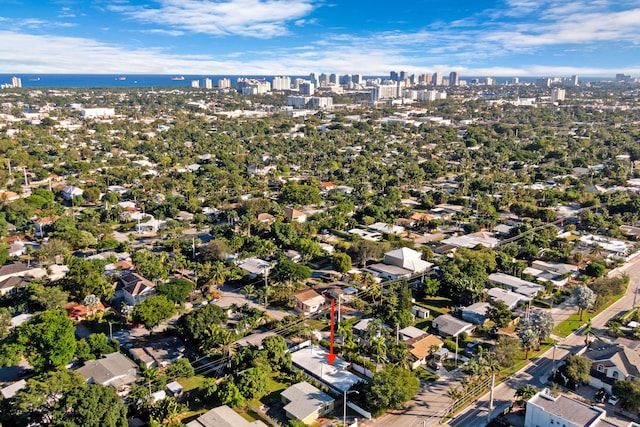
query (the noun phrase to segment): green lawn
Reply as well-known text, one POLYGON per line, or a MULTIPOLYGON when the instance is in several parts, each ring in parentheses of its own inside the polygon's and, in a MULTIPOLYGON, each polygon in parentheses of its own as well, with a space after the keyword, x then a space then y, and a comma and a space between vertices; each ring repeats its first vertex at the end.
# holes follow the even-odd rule
POLYGON ((417 304, 428 309, 433 313, 444 314, 449 314, 451 307, 455 307, 455 303, 450 299, 445 297, 441 297, 431 296, 433 297, 428 297, 421 301, 417 304))
POLYGON ((624 293, 613 297, 599 308, 597 311, 584 311, 582 322, 578 313, 573 314, 566 320, 558 324, 553 330, 553 334, 563 337, 566 337, 578 329, 583 325, 588 323, 588 321, 594 317, 624 296, 624 293))
POLYGON ((310 328, 311 328, 315 330, 321 331, 325 329, 328 325, 325 321, 317 319, 310 319, 305 322, 310 328))
POLYGON ((183 391, 185 392, 199 388, 203 381, 204 381, 205 377, 197 375, 189 378, 180 378, 177 380, 179 384, 183 387, 183 391))

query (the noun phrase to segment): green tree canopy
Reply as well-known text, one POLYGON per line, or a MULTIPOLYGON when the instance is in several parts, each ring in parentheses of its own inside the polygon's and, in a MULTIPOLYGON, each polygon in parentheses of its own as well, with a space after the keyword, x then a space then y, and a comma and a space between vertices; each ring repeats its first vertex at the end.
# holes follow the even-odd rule
POLYGON ((94 384, 86 384, 84 379, 76 372, 60 369, 35 378, 29 379, 24 389, 18 392, 13 401, 8 414, 2 415, 2 420, 6 425, 19 426, 35 425, 80 426, 98 425, 109 427, 127 427, 126 408, 113 388, 94 384))
POLYGON ((133 322, 143 324, 150 332, 163 321, 169 318, 174 313, 175 309, 173 302, 169 301, 165 295, 156 295, 148 298, 135 306, 132 312, 132 316, 133 322))
POLYGON ((350 256, 345 253, 339 252, 332 255, 332 264, 334 269, 339 272, 344 273, 352 269, 352 261, 350 256))
POLYGON ((221 325, 227 322, 227 315, 220 307, 214 304, 209 304, 203 308, 190 311, 182 316, 177 323, 178 332, 187 342, 197 342, 205 337, 205 331, 209 330, 211 325, 221 325))
POLYGON ((512 314, 511 310, 507 305, 507 304, 500 300, 490 301, 490 307, 487 308, 486 317, 490 320, 494 322, 498 327, 505 327, 511 322, 512 318, 512 314))
POLYGON ((591 362, 588 358, 581 356, 576 355, 572 355, 567 358, 564 367, 564 372, 567 377, 568 378, 577 384, 588 384, 591 378, 590 376, 591 362))
POLYGON ((244 398, 249 400, 254 399, 260 399, 269 393, 269 385, 268 378, 265 372, 259 368, 252 368, 243 372, 238 376, 237 383, 237 387, 244 398))
POLYGON ((166 296, 171 301, 181 306, 189 296, 194 288, 194 284, 188 280, 182 279, 174 279, 167 283, 159 284, 156 288, 157 294, 166 296))
POLYGON ((76 347, 75 328, 72 322, 67 316, 65 310, 50 310, 38 314, 12 332, 2 343, 2 350, 3 356, 0 361, 6 366, 17 362, 21 355, 27 358, 30 364, 38 371, 45 371, 56 367, 63 366, 72 360, 76 347))
POLYGON ((419 381, 413 372, 407 369, 399 367, 388 367, 381 371, 375 373, 372 379, 365 387, 366 401, 369 408, 376 416, 384 412, 389 409, 400 409, 404 403, 412 398, 419 391, 419 381))

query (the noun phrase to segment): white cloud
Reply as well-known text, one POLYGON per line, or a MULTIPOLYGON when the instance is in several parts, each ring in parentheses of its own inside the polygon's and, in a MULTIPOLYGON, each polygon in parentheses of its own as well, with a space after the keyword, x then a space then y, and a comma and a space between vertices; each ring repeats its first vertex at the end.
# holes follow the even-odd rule
POLYGON ((140 30, 141 33, 155 34, 171 36, 179 36, 184 35, 184 32, 179 30, 175 30, 155 29, 150 29, 148 30, 140 30))
POLYGON ((146 23, 165 25, 178 28, 186 31, 217 36, 226 35, 236 35, 263 38, 270 38, 287 34, 286 23, 296 21, 311 13, 314 8, 311 0, 232 0, 222 1, 200 0, 160 0, 157 8, 152 6, 114 5, 110 6, 110 10, 122 13, 129 17, 146 23))
POLYGON ((367 46, 363 44, 345 45, 339 50, 332 45, 273 51, 266 52, 261 56, 244 57, 245 52, 222 56, 202 55, 180 55, 168 54, 162 48, 142 49, 132 49, 126 46, 109 45, 91 39, 45 35, 39 36, 0 30, 0 39, 4 41, 0 46, 0 57, 5 58, 0 65, 0 73, 57 73, 170 74, 223 74, 270 75, 280 74, 305 75, 312 71, 344 73, 359 73, 367 75, 387 75, 391 69, 402 69, 411 73, 456 70, 467 76, 514 76, 569 75, 613 76, 617 71, 640 75, 640 65, 625 68, 571 67, 556 67, 541 65, 533 65, 525 67, 481 67, 465 66, 462 61, 440 62, 434 57, 418 59, 403 53, 394 48, 367 46))

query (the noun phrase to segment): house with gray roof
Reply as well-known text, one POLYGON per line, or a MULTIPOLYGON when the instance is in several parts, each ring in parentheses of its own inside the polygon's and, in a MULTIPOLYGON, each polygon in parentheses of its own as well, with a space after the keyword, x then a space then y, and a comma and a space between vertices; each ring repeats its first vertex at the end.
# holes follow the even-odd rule
POLYGON ((432 326, 437 329, 439 335, 444 337, 447 336, 458 336, 460 333, 465 332, 470 333, 476 328, 473 324, 457 318, 447 314, 441 315, 434 319, 432 323, 432 326))
POLYGON ((604 343, 604 342, 597 340, 590 343, 590 348, 582 355, 590 360, 592 364, 590 372, 591 378, 590 385, 596 388, 604 388, 607 392, 611 393, 613 384, 616 380, 632 380, 640 377, 640 352, 621 345, 604 343))
POLYGON ((137 378, 137 372, 138 366, 130 359, 118 352, 107 354, 104 358, 100 359, 86 361, 83 367, 76 370, 88 383, 114 387, 116 390, 121 391, 131 384, 135 382, 137 378))
POLYGON ((538 293, 544 290, 543 286, 521 279, 518 277, 502 273, 491 273, 488 278, 489 282, 493 284, 516 293, 520 294, 529 299, 533 299, 538 293))
POLYGON ((259 420, 251 422, 245 419, 227 405, 223 405, 212 409, 187 424, 187 427, 268 427, 265 423, 259 420))
POLYGON ((463 307, 461 311, 462 319, 469 322, 479 325, 483 325, 487 319, 486 314, 490 304, 485 302, 479 302, 471 305, 467 307, 463 307))
POLYGON ((490 301, 501 301, 505 303, 512 311, 517 307, 519 303, 528 301, 523 295, 501 288, 493 287, 486 292, 490 301))
POLYGON ((284 405, 284 410, 288 418, 302 421, 306 424, 311 424, 324 414, 331 412, 334 408, 335 399, 307 382, 300 382, 289 387, 281 393, 281 399, 284 405))

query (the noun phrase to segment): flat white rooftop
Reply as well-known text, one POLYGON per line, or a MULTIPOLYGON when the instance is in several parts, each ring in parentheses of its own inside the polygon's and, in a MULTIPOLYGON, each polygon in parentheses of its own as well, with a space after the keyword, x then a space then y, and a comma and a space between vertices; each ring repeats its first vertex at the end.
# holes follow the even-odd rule
POLYGON ((350 363, 338 357, 334 361, 333 365, 329 365, 326 356, 328 353, 324 348, 311 346, 292 353, 292 360, 294 364, 320 380, 327 385, 341 392, 349 390, 351 386, 360 381, 360 378, 347 370, 350 363))

